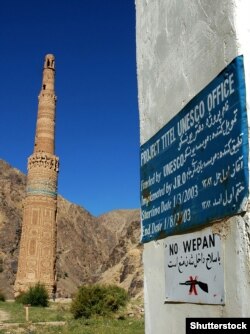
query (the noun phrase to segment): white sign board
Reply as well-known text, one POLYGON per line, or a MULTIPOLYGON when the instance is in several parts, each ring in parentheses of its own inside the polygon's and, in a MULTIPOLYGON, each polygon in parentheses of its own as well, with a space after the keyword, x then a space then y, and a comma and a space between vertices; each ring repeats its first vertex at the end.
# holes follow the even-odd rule
POLYGON ((185 302, 192 303, 215 304, 224 304, 224 274, 222 260, 222 253, 221 240, 219 234, 214 234, 210 228, 208 228, 201 231, 178 236, 168 237, 165 242, 165 272, 166 302, 185 302))

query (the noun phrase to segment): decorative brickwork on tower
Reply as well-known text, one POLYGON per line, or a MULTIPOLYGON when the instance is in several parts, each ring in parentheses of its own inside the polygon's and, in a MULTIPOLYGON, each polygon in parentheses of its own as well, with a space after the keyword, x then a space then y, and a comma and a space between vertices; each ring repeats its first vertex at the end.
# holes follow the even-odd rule
POLYGON ((56 228, 57 194, 57 182, 59 166, 59 159, 54 154, 55 114, 56 98, 54 89, 55 69, 55 59, 53 55, 49 54, 45 58, 43 73, 42 88, 39 96, 38 113, 36 129, 34 153, 28 158, 28 169, 26 195, 24 202, 23 222, 18 263, 18 269, 14 288, 16 296, 38 282, 43 283, 51 294, 55 286, 56 228))

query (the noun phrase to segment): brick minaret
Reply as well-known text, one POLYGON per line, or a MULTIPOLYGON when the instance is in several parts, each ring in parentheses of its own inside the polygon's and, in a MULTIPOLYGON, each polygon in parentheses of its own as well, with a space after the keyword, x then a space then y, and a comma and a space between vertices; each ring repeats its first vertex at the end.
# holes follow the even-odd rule
POLYGON ((56 240, 56 222, 57 200, 57 186, 58 168, 59 160, 54 154, 55 114, 56 98, 54 89, 55 67, 55 60, 53 55, 49 54, 45 58, 43 73, 42 88, 39 96, 38 111, 35 140, 34 153, 28 158, 28 169, 26 195, 24 202, 23 215, 23 222, 18 263, 18 269, 14 289, 17 296, 19 292, 27 290, 29 286, 33 285, 38 282, 45 284, 50 295, 55 285, 55 262, 56 240))

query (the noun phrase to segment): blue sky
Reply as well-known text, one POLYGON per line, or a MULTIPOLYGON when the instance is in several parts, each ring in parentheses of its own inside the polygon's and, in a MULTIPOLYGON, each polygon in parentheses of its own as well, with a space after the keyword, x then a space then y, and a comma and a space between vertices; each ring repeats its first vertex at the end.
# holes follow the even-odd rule
POLYGON ((56 58, 56 94, 58 99, 56 114, 56 154, 60 159, 60 167, 58 192, 67 199, 82 206, 96 216, 114 209, 139 208, 139 121, 137 97, 135 38, 135 11, 134 0, 45 0, 41 1, 21 0, 2 0, 0 4, 1 77, 0 84, 0 157, 26 174, 27 159, 33 150, 38 101, 37 97, 41 89, 42 71, 44 56, 48 53, 53 53, 56 58))

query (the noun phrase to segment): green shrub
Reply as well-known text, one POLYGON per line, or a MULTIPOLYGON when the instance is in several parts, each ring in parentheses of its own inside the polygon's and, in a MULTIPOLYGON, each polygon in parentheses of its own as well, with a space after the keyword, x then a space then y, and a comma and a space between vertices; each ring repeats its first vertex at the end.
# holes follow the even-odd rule
POLYGON ((24 293, 22 293, 17 297, 16 298, 16 302, 24 304, 29 304, 32 306, 40 306, 47 307, 49 303, 49 296, 47 290, 43 284, 39 283, 38 282, 35 286, 31 287, 30 287, 28 291, 24 293))
POLYGON ((4 301, 3 302, 5 301, 5 296, 1 290, 0 291, 0 301, 4 301))
POLYGON ((108 315, 118 310, 120 306, 124 306, 128 300, 128 293, 123 289, 117 286, 113 285, 104 286, 100 285, 91 285, 87 286, 81 286, 78 291, 72 302, 71 307, 71 311, 75 319, 82 317, 85 318, 89 318, 94 315, 108 315))
POLYGON ((3 260, 4 259, 0 258, 0 273, 4 271, 3 264, 3 260))

